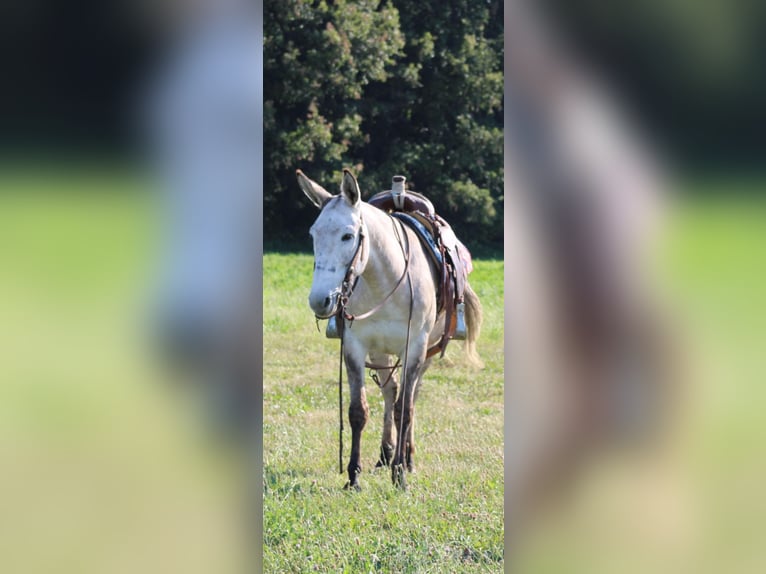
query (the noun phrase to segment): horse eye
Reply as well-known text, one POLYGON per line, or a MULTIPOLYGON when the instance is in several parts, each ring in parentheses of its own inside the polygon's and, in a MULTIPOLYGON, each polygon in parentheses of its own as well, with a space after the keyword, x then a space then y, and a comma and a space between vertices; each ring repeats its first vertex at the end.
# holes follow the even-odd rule
POLYGON ((353 237, 354 236, 350 233, 347 233, 342 236, 342 241, 348 241, 352 239, 353 237))

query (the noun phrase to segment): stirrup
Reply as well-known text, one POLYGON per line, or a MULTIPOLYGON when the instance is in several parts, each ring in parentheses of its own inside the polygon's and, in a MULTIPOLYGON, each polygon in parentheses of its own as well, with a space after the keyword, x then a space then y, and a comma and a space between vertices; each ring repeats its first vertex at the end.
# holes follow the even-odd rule
POLYGON ((465 321, 465 303, 458 303, 456 309, 457 313, 456 328, 455 332, 452 338, 458 340, 465 340, 467 336, 467 329, 465 321))
POLYGON ((326 329, 326 337, 332 339, 340 339, 340 334, 338 328, 337 319, 337 315, 334 315, 329 318, 326 329))

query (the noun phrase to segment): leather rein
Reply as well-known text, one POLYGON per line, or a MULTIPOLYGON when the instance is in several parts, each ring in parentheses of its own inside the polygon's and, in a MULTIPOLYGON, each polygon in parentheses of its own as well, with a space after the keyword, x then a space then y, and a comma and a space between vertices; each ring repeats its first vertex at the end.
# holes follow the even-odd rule
MULTIPOLYGON (((396 219, 391 218, 395 233, 403 253, 405 262, 404 270, 394 286, 388 294, 372 308, 360 314, 352 314, 347 311, 348 302, 359 278, 356 269, 362 254, 363 245, 367 239, 363 222, 360 229, 360 238, 355 251, 347 267, 346 273, 342 282, 338 308, 333 314, 336 318, 342 347, 346 320, 351 328, 354 320, 368 318, 378 311, 394 294, 407 276, 409 271, 410 257, 409 239, 405 230, 404 235, 405 240, 403 244, 396 219)), ((392 370, 385 382, 381 385, 376 375, 372 378, 381 389, 385 386, 400 363, 398 359, 394 366, 374 364, 366 361, 364 366, 369 369, 382 370, 392 370)), ((411 307, 408 319, 408 328, 411 321, 412 313, 411 307)), ((403 229, 402 223, 398 222, 403 229)))
MULTIPOLYGON (((392 297, 409 273, 410 253, 409 239, 402 223, 398 222, 404 232, 404 244, 395 220, 391 218, 395 233, 405 259, 405 266, 402 274, 390 292, 376 305, 364 313, 355 315, 348 312, 347 307, 354 288, 360 276, 356 273, 356 268, 361 258, 363 245, 367 239, 364 222, 360 225, 360 237, 355 252, 348 265, 341 288, 338 307, 334 314, 337 322, 340 340, 338 390, 339 396, 339 472, 343 474, 343 401, 342 396, 343 380, 344 336, 347 320, 350 327, 355 319, 364 319, 373 315, 392 297)), ((365 361, 365 368, 380 370, 390 370, 389 374, 384 383, 380 383, 376 374, 372 375, 373 380, 382 389, 391 379, 401 362, 399 358, 393 366, 373 364, 365 361)), ((406 368, 410 334, 410 327, 413 310, 413 300, 412 285, 410 280, 410 300, 405 349, 404 367, 406 368)))
MULTIPOLYGON (((342 396, 343 378, 344 336, 347 320, 349 329, 355 320, 368 318, 378 311, 394 294, 409 274, 410 256, 410 243, 404 224, 396 218, 389 216, 405 260, 404 270, 392 289, 383 299, 370 309, 360 314, 350 314, 347 309, 349 300, 358 281, 360 276, 357 272, 357 265, 361 259, 364 246, 368 240, 364 221, 361 222, 359 240, 355 251, 349 263, 341 286, 338 307, 330 317, 335 316, 340 340, 338 387, 339 399, 339 472, 343 474, 343 401, 342 396), (402 232, 405 238, 402 242, 402 232), (397 222, 401 229, 401 234, 397 222)), ((410 288, 410 300, 406 339, 403 364, 400 356, 394 365, 382 365, 365 362, 365 368, 376 371, 388 369, 389 373, 384 383, 380 383, 377 373, 371 373, 371 377, 378 387, 382 389, 388 384, 397 368, 401 365, 405 374, 407 369, 412 313, 413 315, 414 297, 411 279, 408 283, 410 288)), ((431 357, 444 349, 444 339, 427 350, 426 357, 431 357)), ((403 380, 405 387, 409 381, 403 380)), ((404 429, 399 428, 400 436, 404 429)), ((317 316, 317 321, 321 318, 327 318, 317 316)))

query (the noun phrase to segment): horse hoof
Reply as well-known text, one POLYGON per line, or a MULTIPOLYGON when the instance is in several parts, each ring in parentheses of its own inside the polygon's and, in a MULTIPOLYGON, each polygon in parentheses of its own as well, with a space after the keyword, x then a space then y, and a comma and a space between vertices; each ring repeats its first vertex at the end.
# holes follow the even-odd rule
POLYGON ((397 465, 392 467, 392 481, 394 485, 402 490, 406 490, 406 485, 404 469, 402 465, 397 465))
POLYGON ((343 490, 353 490, 357 492, 361 492, 361 487, 358 482, 353 484, 352 485, 349 481, 344 485, 343 490))

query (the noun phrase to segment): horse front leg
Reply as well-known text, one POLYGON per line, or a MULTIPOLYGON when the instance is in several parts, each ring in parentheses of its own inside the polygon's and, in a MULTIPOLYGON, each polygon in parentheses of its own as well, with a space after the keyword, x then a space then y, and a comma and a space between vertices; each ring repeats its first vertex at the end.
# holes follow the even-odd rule
POLYGON ((361 435, 369 417, 369 411, 364 384, 364 360, 365 354, 361 352, 354 352, 354 348, 348 348, 344 354, 344 358, 349 381, 350 395, 350 401, 348 414, 352 435, 352 441, 350 459, 347 469, 349 480, 345 487, 347 489, 352 488, 360 491, 359 478, 362 470, 360 462, 361 442, 361 435))

